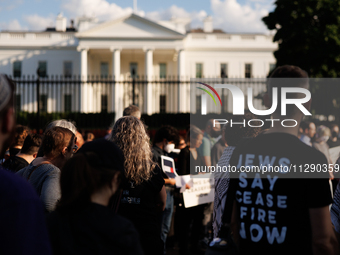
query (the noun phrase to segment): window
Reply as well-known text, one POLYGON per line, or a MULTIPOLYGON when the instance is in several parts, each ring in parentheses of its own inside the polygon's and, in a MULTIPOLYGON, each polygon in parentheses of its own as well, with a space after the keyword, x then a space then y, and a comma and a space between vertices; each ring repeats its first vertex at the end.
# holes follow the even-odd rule
POLYGON ((109 67, 107 62, 101 62, 100 65, 100 72, 101 78, 108 78, 109 72, 109 67))
POLYGON ((101 111, 103 112, 107 112, 108 110, 108 99, 107 95, 101 95, 101 111))
POLYGON ((42 113, 46 113, 47 111, 47 95, 45 94, 41 95, 40 96, 40 112, 42 113))
POLYGON ((196 95, 196 113, 201 113, 201 95, 196 95))
POLYGON ((160 113, 165 113, 166 111, 166 95, 160 95, 160 113))
POLYGON ((269 66, 269 72, 273 71, 275 69, 276 65, 277 64, 270 63, 269 66))
POLYGON ((17 112, 21 111, 21 96, 20 94, 16 94, 15 99, 15 109, 17 112))
POLYGON ((38 64, 38 68, 39 76, 42 77, 46 77, 47 75, 47 62, 45 61, 39 61, 38 64))
POLYGON ((201 63, 196 63, 196 78, 202 78, 203 68, 203 64, 201 63))
POLYGON ((134 63, 130 63, 130 70, 131 78, 136 78, 138 74, 138 64, 133 62, 134 63))
POLYGON ((247 63, 246 65, 245 63, 245 78, 251 78, 252 76, 252 64, 247 63))
POLYGON ((166 78, 166 64, 164 63, 160 63, 159 66, 159 78, 166 78))
POLYGON ((226 63, 221 63, 220 68, 220 77, 223 78, 227 78, 228 76, 228 72, 227 67, 228 67, 226 63))
POLYGON ((20 78, 22 74, 22 62, 20 61, 14 61, 13 64, 13 77, 16 78, 20 78))
POLYGON ((67 112, 71 112, 72 110, 72 95, 64 95, 64 111, 67 112))
POLYGON ((67 78, 71 78, 73 73, 73 67, 72 62, 68 61, 65 61, 64 64, 64 77, 67 78))

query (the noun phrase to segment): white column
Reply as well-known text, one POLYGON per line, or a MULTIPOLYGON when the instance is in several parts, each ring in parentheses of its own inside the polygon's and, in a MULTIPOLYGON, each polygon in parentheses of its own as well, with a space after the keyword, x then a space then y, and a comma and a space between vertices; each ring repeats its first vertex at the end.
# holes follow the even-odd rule
POLYGON ((151 82, 153 77, 153 49, 147 48, 149 49, 145 49, 145 78, 147 82, 144 93, 145 98, 144 99, 144 113, 150 115, 154 112, 153 105, 153 100, 152 95, 153 87, 151 82))
POLYGON ((79 75, 80 73, 81 84, 79 90, 79 95, 80 111, 85 113, 88 112, 87 83, 87 78, 88 74, 87 69, 88 56, 87 58, 88 49, 86 48, 82 48, 77 50, 80 51, 80 70, 79 75))
POLYGON ((115 48, 111 48, 112 56, 112 74, 114 83, 114 87, 112 89, 112 96, 111 101, 112 105, 112 109, 115 113, 115 120, 119 119, 123 114, 123 86, 122 86, 120 77, 121 73, 121 49, 115 48))
POLYGON ((188 91, 186 83, 182 83, 180 82, 185 80, 185 53, 183 49, 179 49, 178 52, 177 65, 178 63, 178 77, 179 81, 178 96, 178 111, 179 113, 188 112, 189 110, 186 106, 191 104, 187 101, 190 100, 190 95, 185 94, 188 91))

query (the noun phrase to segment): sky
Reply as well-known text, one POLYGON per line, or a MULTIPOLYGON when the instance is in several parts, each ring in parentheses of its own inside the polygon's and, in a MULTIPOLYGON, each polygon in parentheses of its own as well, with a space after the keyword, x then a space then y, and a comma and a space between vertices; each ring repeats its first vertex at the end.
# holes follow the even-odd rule
MULTIPOLYGON (((137 3, 137 14, 146 18, 157 21, 162 20, 168 20, 173 17, 180 17, 191 18, 191 28, 195 28, 202 27, 204 18, 208 15, 213 17, 214 28, 224 30, 225 32, 252 33, 267 33, 268 31, 261 19, 274 9, 274 0, 170 0, 166 1, 162 0, 135 0, 137 3)), ((42 31, 49 27, 54 27, 56 16, 61 12, 67 19, 69 25, 70 19, 76 20, 79 16, 93 16, 97 17, 99 21, 106 21, 118 18, 133 12, 133 0, 0 0, 0 30, 23 31, 21 30, 42 31)))

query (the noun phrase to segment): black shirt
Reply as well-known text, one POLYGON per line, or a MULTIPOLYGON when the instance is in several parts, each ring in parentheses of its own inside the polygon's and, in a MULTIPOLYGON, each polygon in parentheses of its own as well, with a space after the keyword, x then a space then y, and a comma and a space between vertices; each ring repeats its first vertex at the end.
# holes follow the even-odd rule
POLYGON ((153 253, 153 248, 158 249, 162 246, 160 236, 160 226, 159 213, 156 208, 158 201, 159 194, 164 184, 164 180, 162 176, 160 168, 157 165, 150 180, 145 181, 138 185, 131 181, 126 183, 124 187, 122 187, 123 190, 118 211, 119 214, 131 220, 139 233, 143 248, 146 254, 153 253))
MULTIPOLYGON (((327 160, 322 153, 306 145, 296 137, 285 133, 273 133, 262 135, 244 142, 237 146, 230 161, 231 166, 237 166, 237 172, 231 177, 237 177, 231 180, 227 196, 227 204, 230 208, 231 202, 236 199, 241 254, 288 254, 294 251, 295 254, 312 254, 312 234, 309 213, 310 208, 324 207, 332 202, 327 172, 318 174, 323 179, 307 178, 297 178, 296 173, 273 172, 265 174, 240 172, 241 167, 267 165, 265 166, 296 165, 327 164, 327 160)), ((307 173, 303 177, 313 177, 307 173)))
POLYGON ((116 215, 107 207, 94 203, 90 203, 86 209, 76 211, 58 210, 51 213, 47 216, 47 221, 50 239, 54 255, 59 254, 113 254, 121 254, 138 255, 143 254, 139 241, 138 234, 130 221, 118 215, 116 215))
POLYGON ((24 159, 20 157, 16 156, 11 156, 4 162, 3 167, 12 171, 12 172, 16 172, 29 165, 29 163, 24 159))
POLYGON ((198 174, 198 172, 195 167, 197 166, 202 167, 203 165, 200 154, 199 153, 197 149, 197 159, 195 159, 189 149, 189 146, 188 146, 181 150, 181 151, 179 155, 178 162, 178 174, 181 175, 198 174))
POLYGON ((21 149, 15 148, 11 148, 9 149, 10 155, 10 156, 14 156, 18 154, 19 153, 21 149))

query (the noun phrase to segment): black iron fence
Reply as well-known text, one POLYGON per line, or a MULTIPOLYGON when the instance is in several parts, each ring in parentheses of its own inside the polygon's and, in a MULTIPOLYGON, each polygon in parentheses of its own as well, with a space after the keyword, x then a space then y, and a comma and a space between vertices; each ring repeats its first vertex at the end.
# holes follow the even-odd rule
MULTIPOLYGON (((49 113, 56 112, 80 112, 87 113, 114 112, 131 104, 139 106, 143 113, 150 113, 145 104, 151 104, 151 113, 166 113, 189 112, 190 83, 203 82, 209 82, 210 85, 219 84, 231 83, 241 87, 254 86, 257 96, 261 94, 265 89, 265 79, 206 78, 204 79, 178 79, 178 77, 157 78, 153 77, 149 80, 142 76, 120 80, 116 80, 111 77, 88 76, 87 78, 76 76, 66 78, 63 76, 52 76, 38 79, 32 75, 14 79, 17 85, 16 96, 16 105, 17 111, 49 113), (181 108, 181 104, 187 106, 181 108)), ((222 100, 227 100, 227 89, 221 91, 222 100)), ((230 110, 226 108, 223 110, 230 110)))
MULTIPOLYGON (((138 105, 143 114, 171 114, 200 112, 202 91, 198 90, 193 94, 189 89, 199 86, 198 82, 203 82, 211 85, 222 84, 232 84, 238 86, 245 92, 249 86, 253 88, 254 104, 255 109, 264 109, 262 96, 266 90, 266 78, 222 78, 218 77, 199 79, 180 78, 173 76, 164 78, 154 77, 147 79, 143 76, 129 77, 118 81, 112 77, 89 76, 85 78, 77 76, 68 77, 60 76, 51 76, 38 79, 36 76, 23 76, 19 78, 13 78, 17 86, 16 93, 16 109, 19 120, 31 122, 38 127, 43 128, 45 119, 68 118, 76 118, 78 123, 85 127, 98 128, 108 127, 110 121, 112 122, 115 116, 121 116, 123 109, 131 104, 138 105)), ((329 115, 338 115, 340 106, 340 93, 339 86, 321 86, 317 89, 311 89, 313 102, 312 113, 320 115, 324 114, 327 119, 329 115), (339 95, 339 99, 334 99, 334 95, 339 95), (332 105, 324 103, 329 101, 332 105)), ((208 109, 217 109, 217 113, 232 113, 232 97, 229 89, 216 89, 222 101, 222 107, 216 108, 213 101, 209 102, 208 109)))

